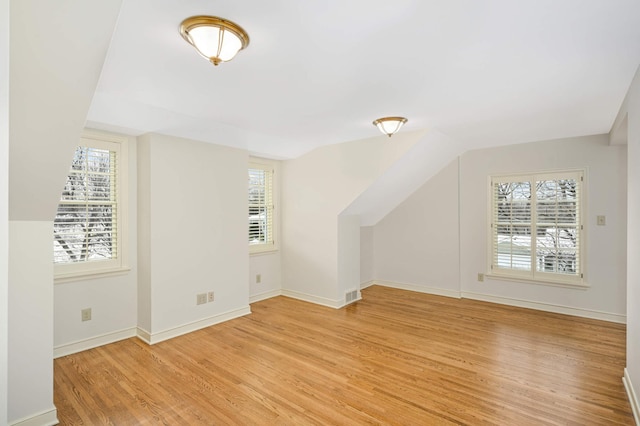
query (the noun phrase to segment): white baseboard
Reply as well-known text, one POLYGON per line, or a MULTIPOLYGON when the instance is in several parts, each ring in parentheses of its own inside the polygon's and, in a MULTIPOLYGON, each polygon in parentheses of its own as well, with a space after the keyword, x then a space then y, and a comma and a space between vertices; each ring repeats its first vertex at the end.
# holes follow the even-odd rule
POLYGON ((159 332, 151 333, 139 327, 137 329, 137 337, 151 345, 192 332, 217 324, 252 313, 250 308, 248 305, 245 307, 230 311, 180 326, 159 332))
POLYGON ((136 327, 116 331, 74 342, 54 347, 54 359, 57 358, 105 345, 136 336, 136 327))
POLYGON ((57 409, 54 407, 53 409, 39 413, 29 417, 25 418, 9 423, 12 426, 48 426, 57 425, 59 422, 57 418, 57 409))
POLYGON ((626 315, 615 314, 598 311, 590 310, 559 305, 528 301, 516 299, 470 292, 462 292, 462 297, 465 298, 506 305, 526 308, 581 317, 618 323, 626 324, 626 315))
POLYGON ((364 289, 371 286, 376 284, 376 282, 375 280, 371 280, 366 282, 361 283, 360 288, 360 289, 364 289))
POLYGON ((633 413, 636 424, 640 426, 640 404, 630 378, 626 367, 624 370, 623 382, 633 413))
POLYGON ((282 289, 282 295, 296 299, 337 309, 338 309, 345 305, 343 300, 335 300, 313 295, 308 294, 291 290, 282 289))
POLYGON ((374 280, 371 285, 379 285, 387 287, 423 293, 436 295, 455 298, 460 298, 461 296, 459 291, 452 290, 433 287, 425 286, 413 284, 396 282, 379 280, 374 280))
POLYGON ((264 300, 274 297, 282 295, 282 291, 280 289, 276 289, 274 290, 273 290, 256 294, 250 296, 249 301, 250 304, 264 300))

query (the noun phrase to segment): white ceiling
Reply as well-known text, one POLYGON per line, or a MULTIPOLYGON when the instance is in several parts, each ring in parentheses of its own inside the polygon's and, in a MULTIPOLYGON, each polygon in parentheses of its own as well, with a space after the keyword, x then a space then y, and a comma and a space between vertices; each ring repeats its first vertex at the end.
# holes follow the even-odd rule
POLYGON ((608 133, 640 61, 640 1, 636 0, 257 0, 234 1, 208 0, 125 0, 88 117, 88 126, 134 134, 155 132, 238 147, 272 158, 293 158, 319 146, 380 135, 371 122, 382 116, 401 115, 410 119, 403 130, 433 129, 461 141, 499 144, 608 133), (178 26, 185 17, 205 13, 229 19, 242 26, 250 35, 250 45, 233 60, 215 67, 200 57, 179 35, 178 26))

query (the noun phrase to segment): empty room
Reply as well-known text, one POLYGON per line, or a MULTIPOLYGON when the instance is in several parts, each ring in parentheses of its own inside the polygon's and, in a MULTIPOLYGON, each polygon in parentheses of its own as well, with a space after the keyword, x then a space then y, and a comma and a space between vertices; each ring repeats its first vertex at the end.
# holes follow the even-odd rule
POLYGON ((277 1, 0 0, 0 386, 0 425, 158 424, 283 425, 632 425, 640 423, 640 4, 635 0, 431 0, 277 1))

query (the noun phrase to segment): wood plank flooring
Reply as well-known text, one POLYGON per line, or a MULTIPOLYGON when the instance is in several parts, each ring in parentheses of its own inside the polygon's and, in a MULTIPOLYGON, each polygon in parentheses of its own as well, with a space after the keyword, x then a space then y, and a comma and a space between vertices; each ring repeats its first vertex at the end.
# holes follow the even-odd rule
POLYGON ((151 424, 180 425, 339 425, 376 424, 409 425, 629 425, 635 424, 621 379, 625 362, 625 329, 623 325, 468 300, 460 300, 375 286, 363 290, 363 300, 338 311, 280 296, 251 305, 253 314, 151 346, 134 338, 55 360, 54 397, 62 425, 128 425, 151 424))

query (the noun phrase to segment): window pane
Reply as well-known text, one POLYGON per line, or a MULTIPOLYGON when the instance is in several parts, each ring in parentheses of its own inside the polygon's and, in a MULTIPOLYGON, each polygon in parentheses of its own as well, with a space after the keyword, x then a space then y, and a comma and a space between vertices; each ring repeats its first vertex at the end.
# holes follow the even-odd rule
POLYGON ((494 188, 494 200, 495 204, 494 213, 494 257, 493 264, 500 268, 527 270, 531 270, 531 186, 529 182, 510 182, 508 183, 495 183, 494 188))
POLYGON ((536 234, 536 271, 574 275, 578 273, 577 253, 578 243, 578 195, 577 188, 578 182, 574 179, 560 179, 556 180, 541 180, 536 182, 537 213, 536 234))

